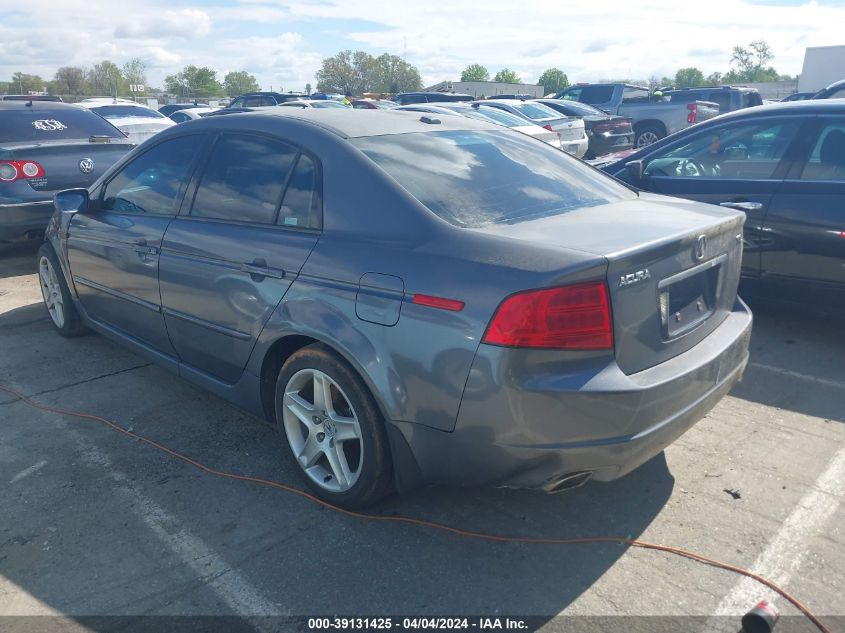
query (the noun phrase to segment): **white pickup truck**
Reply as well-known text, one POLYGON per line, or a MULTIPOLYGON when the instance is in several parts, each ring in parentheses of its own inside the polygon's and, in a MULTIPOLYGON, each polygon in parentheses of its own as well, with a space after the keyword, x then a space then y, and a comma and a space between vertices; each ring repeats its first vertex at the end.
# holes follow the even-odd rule
POLYGON ((704 101, 678 102, 673 103, 670 98, 651 93, 648 88, 621 83, 604 83, 600 84, 577 84, 563 90, 554 96, 558 99, 577 101, 591 105, 609 113, 629 117, 633 120, 635 136, 634 143, 635 147, 643 147, 688 126, 714 117, 719 114, 719 107, 716 103, 704 101))

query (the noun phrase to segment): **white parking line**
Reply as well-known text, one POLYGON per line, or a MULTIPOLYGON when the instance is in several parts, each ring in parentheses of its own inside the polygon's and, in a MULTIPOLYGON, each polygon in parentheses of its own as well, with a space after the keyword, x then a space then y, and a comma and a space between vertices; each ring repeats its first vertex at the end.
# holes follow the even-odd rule
MULTIPOLYGON (((108 477, 116 484, 115 490, 129 500, 131 508, 176 557, 195 572, 204 584, 216 594, 238 615, 245 618, 273 615, 288 615, 288 611, 268 600, 240 574, 215 553, 210 546, 193 534, 172 515, 148 497, 123 473, 114 468, 108 456, 85 440, 77 433, 72 432, 84 449, 83 457, 89 464, 100 467, 107 471, 108 477)), ((252 623, 258 631, 273 629, 268 622, 265 626, 260 620, 252 623)))
POLYGON ((42 468, 47 464, 47 460, 40 460, 35 464, 23 470, 17 474, 11 479, 9 483, 13 484, 36 472, 42 468))
POLYGON ((773 366, 751 362, 747 365, 752 368, 774 372, 786 376, 834 388, 845 389, 845 382, 841 382, 805 374, 773 366))
MULTIPOLYGON (((784 588, 799 568, 807 553, 808 540, 822 533, 827 523, 835 513, 845 492, 845 448, 838 451, 808 493, 804 495, 783 523, 775 536, 751 567, 751 571, 764 576, 784 588)), ((718 605, 715 616, 743 615, 761 599, 774 600, 775 594, 752 579, 742 578, 718 605)))

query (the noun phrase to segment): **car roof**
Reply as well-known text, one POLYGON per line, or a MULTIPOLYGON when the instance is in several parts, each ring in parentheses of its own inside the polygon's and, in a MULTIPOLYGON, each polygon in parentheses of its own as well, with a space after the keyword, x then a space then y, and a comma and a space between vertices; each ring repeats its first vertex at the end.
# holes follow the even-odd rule
POLYGON ((776 102, 742 109, 721 115, 708 121, 723 121, 736 118, 742 118, 778 114, 788 114, 792 115, 809 114, 841 113, 845 112, 845 99, 828 99, 826 100, 812 100, 781 102, 776 102))
MULTIPOLYGON (((501 126, 460 116, 452 116, 439 118, 427 116, 425 112, 401 111, 394 109, 376 109, 358 110, 352 109, 290 108, 268 107, 245 112, 240 112, 229 115, 231 117, 277 117, 296 120, 316 126, 345 138, 353 138, 421 132, 483 130, 502 130, 501 126), (440 123, 426 123, 422 121, 424 117, 440 121, 440 123)), ((216 120, 218 125, 228 117, 206 117, 204 121, 216 120)))
POLYGON ((74 104, 54 101, 36 100, 31 102, 22 100, 0 100, 0 109, 10 110, 13 109, 17 110, 32 109, 47 109, 51 110, 60 109, 80 109, 74 104))

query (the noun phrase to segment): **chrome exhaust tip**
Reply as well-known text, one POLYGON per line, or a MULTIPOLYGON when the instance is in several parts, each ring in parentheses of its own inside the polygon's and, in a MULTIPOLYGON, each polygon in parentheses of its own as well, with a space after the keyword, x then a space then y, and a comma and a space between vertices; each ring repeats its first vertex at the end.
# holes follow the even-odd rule
POLYGON ((553 494, 576 488, 585 484, 593 476, 593 471, 579 471, 556 476, 552 478, 541 487, 546 493, 553 494))

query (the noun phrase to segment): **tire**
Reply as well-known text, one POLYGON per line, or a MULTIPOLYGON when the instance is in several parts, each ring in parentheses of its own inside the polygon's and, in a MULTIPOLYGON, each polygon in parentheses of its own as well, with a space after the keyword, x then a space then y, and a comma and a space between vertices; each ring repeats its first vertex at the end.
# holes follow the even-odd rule
POLYGON ((634 147, 637 148, 644 147, 653 143, 661 139, 665 136, 665 132, 660 126, 648 124, 645 124, 637 127, 635 132, 634 147))
POLYGON ((45 307, 58 333, 62 336, 68 338, 76 337, 85 334, 87 330, 75 305, 69 289, 57 256, 53 248, 49 243, 45 242, 38 250, 38 272, 39 282, 45 307))
POLYGON ((289 450, 305 483, 316 496, 336 506, 353 509, 369 506, 387 495, 392 487, 393 475, 384 420, 368 389, 356 372, 322 344, 314 344, 296 351, 284 364, 277 379, 275 391, 275 413, 281 441, 289 450))

